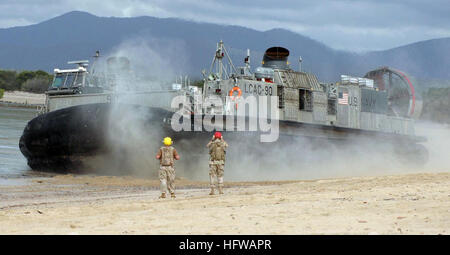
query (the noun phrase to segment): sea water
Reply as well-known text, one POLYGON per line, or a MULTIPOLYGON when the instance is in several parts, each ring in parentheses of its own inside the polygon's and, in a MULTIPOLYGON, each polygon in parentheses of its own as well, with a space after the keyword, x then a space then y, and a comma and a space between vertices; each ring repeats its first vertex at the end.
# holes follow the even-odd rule
POLYGON ((30 120, 37 116, 37 110, 30 108, 4 107, 0 106, 0 185, 6 185, 11 182, 17 182, 17 179, 24 175, 30 170, 28 166, 25 158, 20 151, 19 146, 19 141, 25 127, 30 120))

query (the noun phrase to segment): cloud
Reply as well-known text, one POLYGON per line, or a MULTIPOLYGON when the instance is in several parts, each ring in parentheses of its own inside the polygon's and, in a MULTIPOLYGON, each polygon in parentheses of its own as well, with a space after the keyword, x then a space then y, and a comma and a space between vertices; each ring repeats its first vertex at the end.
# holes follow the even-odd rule
POLYGON ((212 0, 208 1, 198 0, 173 0, 169 1, 159 0, 148 1, 140 0, 117 0, 101 1, 79 0, 29 0, 17 1, 5 0, 0 3, 0 27, 16 26, 37 23, 73 10, 86 11, 99 16, 132 17, 140 16, 173 17, 197 21, 244 26, 263 31, 275 28, 285 28, 320 41, 334 48, 356 51, 387 49, 421 40, 450 36, 450 5, 447 0, 437 0, 433 1, 419 0, 404 1, 398 0, 339 0, 305 1, 290 0, 276 1, 263 0, 259 1, 234 0, 224 1, 212 0))

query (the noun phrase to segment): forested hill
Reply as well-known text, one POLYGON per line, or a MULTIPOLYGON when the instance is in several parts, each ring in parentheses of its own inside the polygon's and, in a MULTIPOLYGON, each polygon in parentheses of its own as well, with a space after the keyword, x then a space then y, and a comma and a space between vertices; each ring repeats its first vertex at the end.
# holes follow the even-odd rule
POLYGON ((86 59, 92 56, 97 49, 104 54, 112 53, 120 45, 136 42, 134 45, 147 44, 158 56, 147 60, 157 65, 159 61, 168 61, 178 73, 188 74, 200 78, 202 69, 208 69, 218 41, 223 40, 227 46, 235 64, 241 66, 247 48, 251 49, 253 68, 260 63, 264 51, 271 46, 283 46, 291 51, 290 61, 293 69, 297 68, 299 55, 303 58, 302 68, 317 75, 320 81, 338 81, 340 73, 361 76, 371 69, 381 66, 392 66, 420 79, 438 79, 450 80, 450 38, 444 38, 419 42, 388 50, 370 52, 363 54, 335 50, 322 43, 285 29, 274 29, 266 31, 259 31, 243 27, 194 22, 171 18, 139 17, 128 18, 98 17, 85 12, 74 11, 34 25, 0 29, 0 69, 31 70, 42 70, 50 72, 56 67, 67 68, 67 61, 72 60, 86 59))

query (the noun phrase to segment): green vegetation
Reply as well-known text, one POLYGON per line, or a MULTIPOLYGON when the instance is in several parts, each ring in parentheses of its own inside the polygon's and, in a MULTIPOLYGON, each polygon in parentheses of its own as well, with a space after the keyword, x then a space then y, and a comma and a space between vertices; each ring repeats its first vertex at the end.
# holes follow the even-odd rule
POLYGON ((3 98, 4 93, 4 89, 0 89, 0 99, 3 98))
POLYGON ((36 93, 44 93, 48 88, 52 80, 52 76, 37 76, 30 79, 27 79, 22 85, 22 90, 24 91, 36 93))
POLYGON ((40 70, 36 71, 26 71, 18 72, 11 70, 0 70, 0 89, 7 91, 19 90, 29 92, 38 93, 42 93, 46 91, 48 87, 53 78, 53 76, 44 71, 40 70))
POLYGON ((423 109, 421 118, 423 119, 441 123, 450 123, 450 87, 445 88, 430 88, 425 92, 423 94, 423 109))
POLYGON ((5 70, 1 70, 0 73, 0 88, 4 89, 5 90, 20 90, 20 87, 17 86, 16 77, 17 74, 16 71, 5 70))

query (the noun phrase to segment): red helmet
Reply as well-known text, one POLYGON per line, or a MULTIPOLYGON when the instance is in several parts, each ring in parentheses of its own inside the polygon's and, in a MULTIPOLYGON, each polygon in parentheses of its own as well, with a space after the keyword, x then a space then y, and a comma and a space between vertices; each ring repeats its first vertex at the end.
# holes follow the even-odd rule
POLYGON ((215 132, 214 137, 217 138, 221 138, 222 136, 223 135, 219 132, 215 132))

